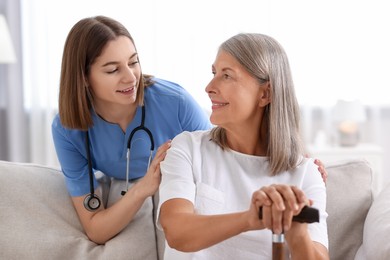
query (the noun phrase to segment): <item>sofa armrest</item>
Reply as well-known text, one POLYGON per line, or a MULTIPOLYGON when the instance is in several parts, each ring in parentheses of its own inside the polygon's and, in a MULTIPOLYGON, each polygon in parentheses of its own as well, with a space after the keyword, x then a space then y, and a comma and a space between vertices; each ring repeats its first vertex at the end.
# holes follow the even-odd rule
POLYGON ((386 260, 390 259, 390 190, 390 183, 388 183, 380 192, 377 197, 375 197, 374 201, 369 211, 365 222, 363 236, 363 244, 360 248, 354 260, 364 260, 369 259, 382 260, 386 260))
POLYGON ((328 173, 327 186, 327 211, 329 215, 327 220, 329 241, 329 249, 330 259, 337 260, 354 259, 356 253, 363 241, 363 229, 365 219, 373 201, 373 191, 372 187, 373 181, 373 175, 372 170, 368 162, 364 160, 349 160, 345 161, 341 161, 326 165, 325 166, 328 173))
POLYGON ((131 223, 120 233, 104 245, 98 245, 88 239, 81 225, 65 186, 64 178, 61 170, 32 164, 0 161, 0 259, 134 259, 153 260, 157 259, 157 252, 155 242, 152 215, 151 199, 146 201, 131 223))

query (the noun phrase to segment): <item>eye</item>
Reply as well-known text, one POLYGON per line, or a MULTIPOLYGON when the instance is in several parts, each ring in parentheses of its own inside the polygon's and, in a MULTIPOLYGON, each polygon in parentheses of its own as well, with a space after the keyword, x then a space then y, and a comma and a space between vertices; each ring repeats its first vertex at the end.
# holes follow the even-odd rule
POLYGON ((223 78, 225 79, 229 79, 230 77, 231 76, 227 74, 223 74, 223 78))
POLYGON ((128 66, 132 67, 138 64, 140 62, 137 60, 133 61, 130 61, 128 64, 128 66))
POLYGON ((106 72, 109 74, 112 74, 118 71, 118 68, 114 68, 111 70, 106 72))

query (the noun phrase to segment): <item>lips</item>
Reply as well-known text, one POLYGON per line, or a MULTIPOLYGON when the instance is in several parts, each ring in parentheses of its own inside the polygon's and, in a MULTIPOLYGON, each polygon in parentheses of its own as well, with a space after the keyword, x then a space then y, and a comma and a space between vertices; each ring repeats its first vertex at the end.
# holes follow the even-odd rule
POLYGON ((134 91, 134 87, 130 87, 132 88, 128 88, 121 90, 117 90, 116 92, 122 93, 126 94, 131 92, 134 91))
POLYGON ((212 109, 215 109, 223 107, 229 104, 229 103, 224 102, 212 101, 212 109))

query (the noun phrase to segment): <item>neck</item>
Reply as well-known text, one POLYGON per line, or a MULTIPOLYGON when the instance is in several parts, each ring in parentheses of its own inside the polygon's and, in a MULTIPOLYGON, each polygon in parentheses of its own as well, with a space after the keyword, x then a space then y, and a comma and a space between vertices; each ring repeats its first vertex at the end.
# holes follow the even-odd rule
POLYGON ((97 105, 95 105, 95 110, 98 115, 104 120, 110 123, 114 124, 118 124, 121 128, 123 132, 126 132, 127 127, 134 118, 136 112, 137 106, 136 104, 132 104, 130 105, 117 105, 109 107, 105 106, 103 107, 105 108, 100 107, 97 105))
POLYGON ((233 150, 242 153, 250 155, 261 156, 266 156, 266 147, 265 142, 261 136, 259 131, 250 131, 243 129, 242 130, 234 131, 230 130, 226 130, 226 135, 228 146, 233 150), (246 133, 243 137, 242 133, 246 133))
POLYGON ((267 148, 268 146, 266 136, 266 130, 262 127, 263 121, 262 113, 259 113, 255 116, 254 116, 247 120, 232 124, 224 126, 226 132, 227 144, 231 149, 245 154, 259 156, 265 156, 267 153, 267 148))

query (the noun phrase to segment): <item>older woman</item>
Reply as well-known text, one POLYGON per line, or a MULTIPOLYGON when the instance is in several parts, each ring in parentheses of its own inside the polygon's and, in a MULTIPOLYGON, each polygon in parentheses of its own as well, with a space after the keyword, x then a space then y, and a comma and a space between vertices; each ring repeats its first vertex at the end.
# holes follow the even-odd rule
POLYGON ((168 244, 165 253, 165 259, 271 259, 272 249, 272 233, 279 234, 284 233, 291 257, 295 259, 328 259, 328 243, 325 206, 326 206, 326 191, 324 182, 313 159, 305 157, 302 143, 299 133, 299 110, 287 57, 279 43, 269 36, 258 34, 239 34, 227 40, 221 45, 212 68, 213 78, 206 88, 212 104, 211 122, 217 126, 211 130, 182 133, 173 139, 165 159, 161 164, 162 178, 160 194, 159 223, 164 230, 168 244), (320 222, 310 224, 293 222, 292 218, 302 210, 305 206, 316 207, 320 213, 320 222), (259 208, 262 208, 262 219, 259 219, 259 208))

